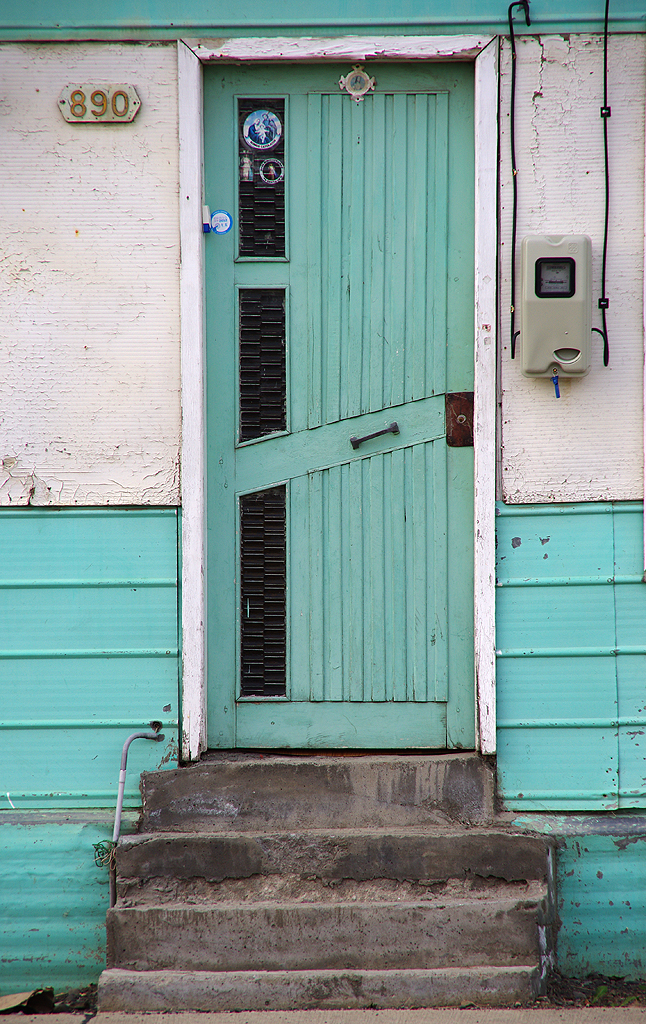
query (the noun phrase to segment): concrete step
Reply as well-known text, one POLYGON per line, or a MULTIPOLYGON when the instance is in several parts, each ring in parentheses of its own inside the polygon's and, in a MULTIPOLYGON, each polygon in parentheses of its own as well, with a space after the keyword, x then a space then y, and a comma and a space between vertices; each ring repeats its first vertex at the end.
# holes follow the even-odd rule
POLYGON ((487 762, 474 754, 322 756, 227 753, 212 755, 192 767, 144 775, 141 834, 121 840, 117 853, 117 906, 107 913, 108 967, 100 982, 99 1005, 102 1010, 229 1010, 367 1007, 422 1007, 468 1003, 492 1006, 531 1001, 550 950, 552 919, 548 899, 548 841, 503 827, 495 817, 493 775, 487 762))
POLYGON ((479 824, 494 821, 494 778, 489 764, 476 754, 324 756, 234 755, 226 753, 186 768, 144 774, 142 781, 143 809, 141 831, 217 831, 300 830, 325 825, 329 828, 396 828, 456 822, 479 824))
POLYGON ((107 966, 136 971, 179 970, 197 971, 360 970, 366 967, 376 970, 525 965, 538 963, 537 900, 490 899, 449 899, 437 902, 269 903, 151 906, 111 909, 107 916, 107 966))
POLYGON ((453 826, 419 830, 307 830, 297 833, 264 832, 244 833, 154 833, 123 838, 117 852, 117 883, 120 898, 140 902, 148 892, 184 898, 192 892, 220 900, 225 880, 249 880, 249 891, 260 886, 263 892, 268 893, 267 877, 276 879, 276 893, 280 894, 277 877, 289 879, 290 886, 300 879, 321 880, 327 885, 352 880, 359 882, 378 879, 412 882, 422 881, 427 887, 459 879, 474 887, 485 883, 545 881, 547 864, 547 844, 544 838, 501 829, 485 828, 464 829, 453 826))
POLYGON ((231 1011, 366 1008, 419 1008, 473 1004, 490 1007, 526 1004, 534 998, 537 976, 535 968, 526 965, 511 967, 448 968, 431 970, 318 970, 296 971, 198 972, 170 970, 138 972, 115 969, 104 971, 99 982, 98 1007, 100 1012, 207 1011, 231 1011))

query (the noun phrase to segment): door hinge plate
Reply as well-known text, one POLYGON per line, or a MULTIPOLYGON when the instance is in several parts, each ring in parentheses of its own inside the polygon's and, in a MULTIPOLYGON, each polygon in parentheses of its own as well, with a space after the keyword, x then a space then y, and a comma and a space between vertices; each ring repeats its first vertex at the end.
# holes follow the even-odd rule
POLYGON ((446 433, 447 445, 453 447, 462 447, 473 446, 473 424, 474 392, 459 392, 457 393, 447 393, 445 397, 446 421, 446 433))

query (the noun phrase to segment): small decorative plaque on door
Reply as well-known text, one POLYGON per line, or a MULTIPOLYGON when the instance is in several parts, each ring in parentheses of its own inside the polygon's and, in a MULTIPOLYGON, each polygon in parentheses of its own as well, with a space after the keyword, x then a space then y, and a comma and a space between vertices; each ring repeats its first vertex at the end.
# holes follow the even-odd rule
POLYGON ((345 89, 357 103, 363 101, 365 95, 370 91, 374 91, 376 83, 376 79, 368 75, 362 65, 354 65, 351 72, 347 75, 340 78, 339 82, 339 86, 341 90, 345 89))
POLYGON ((141 103, 134 86, 125 84, 71 84, 62 90, 58 102, 63 118, 70 123, 123 123, 132 122, 140 109, 141 103))

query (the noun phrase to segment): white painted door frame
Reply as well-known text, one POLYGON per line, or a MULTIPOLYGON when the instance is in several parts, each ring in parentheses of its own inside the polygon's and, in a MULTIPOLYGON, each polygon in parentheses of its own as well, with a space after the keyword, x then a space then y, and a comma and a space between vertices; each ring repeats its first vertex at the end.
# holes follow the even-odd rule
POLYGON ((178 41, 180 211, 181 265, 180 269, 182 417, 182 759, 195 761, 206 747, 206 657, 205 430, 204 311, 202 202, 202 64, 222 62, 287 62, 391 60, 470 60, 475 62, 475 399, 474 422, 475 488, 474 527, 474 584, 476 735, 481 753, 495 753, 495 488, 497 219, 496 214, 498 127, 498 45, 496 36, 403 36, 316 38, 232 38, 212 43, 208 40, 178 41))

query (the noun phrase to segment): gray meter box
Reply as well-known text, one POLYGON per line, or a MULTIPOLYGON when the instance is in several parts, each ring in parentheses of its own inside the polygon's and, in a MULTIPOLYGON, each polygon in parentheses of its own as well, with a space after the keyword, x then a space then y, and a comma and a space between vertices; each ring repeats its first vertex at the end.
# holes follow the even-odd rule
POLYGON ((545 235, 524 237, 521 249, 521 307, 520 330, 521 368, 524 375, 530 377, 582 377, 589 371, 591 343, 591 300, 592 286, 591 241, 587 235, 545 235))

